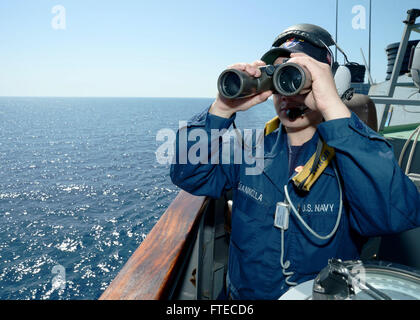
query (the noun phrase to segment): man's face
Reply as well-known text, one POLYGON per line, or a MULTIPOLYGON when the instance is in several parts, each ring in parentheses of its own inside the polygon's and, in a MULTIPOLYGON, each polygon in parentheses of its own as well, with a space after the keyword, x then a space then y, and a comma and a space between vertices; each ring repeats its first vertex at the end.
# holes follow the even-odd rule
MULTIPOLYGON (((298 118, 291 120, 287 115, 288 109, 297 108, 302 108, 306 107, 304 102, 306 94, 302 95, 290 96, 284 96, 280 94, 273 94, 273 100, 276 112, 281 122, 287 129, 296 131, 311 126, 316 125, 322 122, 322 116, 320 112, 313 110, 309 110, 298 118)), ((274 65, 282 63, 285 57, 280 57, 275 60, 274 65)))

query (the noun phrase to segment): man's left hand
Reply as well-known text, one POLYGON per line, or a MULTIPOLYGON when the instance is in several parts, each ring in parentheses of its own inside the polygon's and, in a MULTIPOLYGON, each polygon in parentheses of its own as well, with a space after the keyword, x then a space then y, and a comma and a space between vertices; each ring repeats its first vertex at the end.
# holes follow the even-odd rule
POLYGON ((287 62, 293 62, 303 66, 311 73, 312 81, 312 89, 306 96, 304 100, 305 105, 311 109, 320 111, 326 121, 341 118, 347 118, 351 116, 351 114, 349 110, 339 97, 331 70, 331 68, 328 64, 320 62, 309 56, 303 53, 291 53, 291 57, 287 62))

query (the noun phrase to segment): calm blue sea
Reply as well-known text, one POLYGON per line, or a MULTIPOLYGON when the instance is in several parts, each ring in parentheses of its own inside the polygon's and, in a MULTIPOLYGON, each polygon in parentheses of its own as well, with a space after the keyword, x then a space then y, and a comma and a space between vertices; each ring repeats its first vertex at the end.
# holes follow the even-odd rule
MULTIPOLYGON (((169 176, 169 166, 157 163, 155 152, 162 143, 156 141, 156 133, 163 128, 178 129, 178 120, 186 120, 212 103, 212 99, 150 98, 16 98, 0 97, 0 299, 97 299, 109 284, 155 224, 179 191, 171 182, 169 176)), ((244 113, 238 113, 237 127, 259 128, 275 115, 272 102, 268 101, 244 113)))

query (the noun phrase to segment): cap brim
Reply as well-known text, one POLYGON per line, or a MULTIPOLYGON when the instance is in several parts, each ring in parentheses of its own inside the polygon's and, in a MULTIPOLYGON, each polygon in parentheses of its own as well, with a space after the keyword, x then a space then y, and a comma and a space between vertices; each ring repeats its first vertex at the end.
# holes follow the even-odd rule
POLYGON ((290 57, 290 53, 295 52, 291 50, 284 48, 273 48, 264 54, 261 58, 261 60, 265 62, 267 65, 270 64, 272 65, 277 58, 281 56, 284 57, 290 57))

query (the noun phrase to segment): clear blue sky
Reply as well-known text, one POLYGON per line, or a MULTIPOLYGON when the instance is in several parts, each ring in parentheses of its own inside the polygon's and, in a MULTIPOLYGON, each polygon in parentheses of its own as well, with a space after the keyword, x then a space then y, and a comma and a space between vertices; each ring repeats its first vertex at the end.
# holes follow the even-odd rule
MULTIPOLYGON (((290 25, 303 22, 317 24, 327 29, 331 34, 335 36, 335 0, 302 0, 298 1, 266 0, 224 0, 200 1, 196 0, 158 1, 128 0, 113 1, 97 0, 0 0, 0 96, 115 96, 144 97, 213 97, 216 93, 216 83, 219 73, 229 64, 259 59, 279 33, 290 25), (52 21, 56 15, 50 11, 56 5, 62 5, 66 11, 66 28, 57 30, 52 27, 52 21)), ((386 67, 385 47, 390 43, 400 41, 407 9, 420 7, 420 0, 372 0, 372 71, 374 80, 381 81, 385 79, 386 67)), ((339 16, 338 43, 347 53, 351 60, 362 63, 360 48, 368 55, 369 0, 339 0, 339 16), (352 28, 352 9, 356 4, 366 7, 366 30, 356 30, 352 28)))

